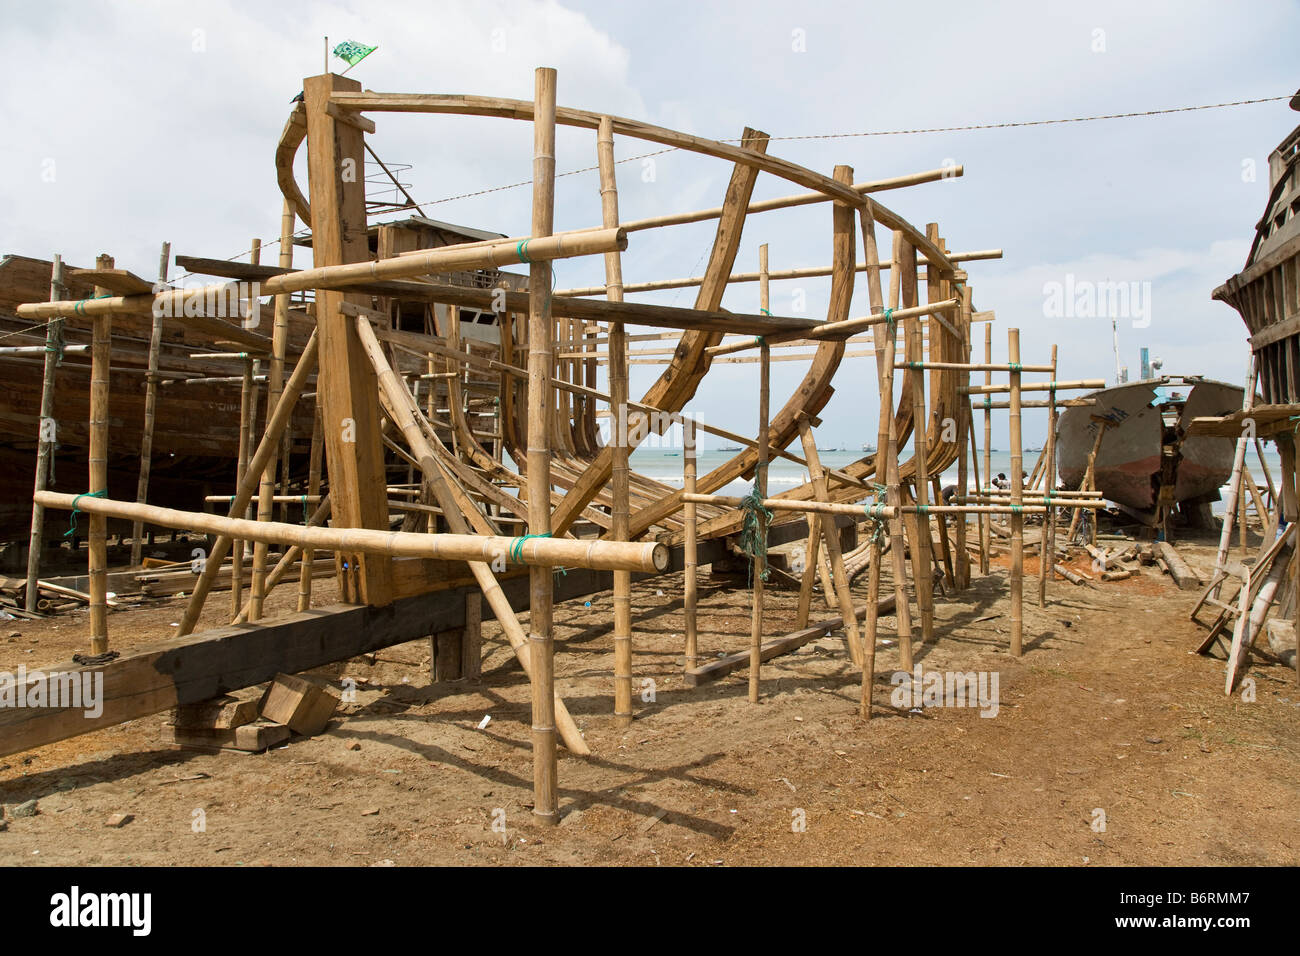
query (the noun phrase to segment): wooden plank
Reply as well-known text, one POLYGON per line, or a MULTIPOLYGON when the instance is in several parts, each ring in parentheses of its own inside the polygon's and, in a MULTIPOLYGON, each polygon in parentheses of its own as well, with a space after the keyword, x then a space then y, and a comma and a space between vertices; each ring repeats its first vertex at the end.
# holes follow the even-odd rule
POLYGON ((73 277, 91 282, 113 295, 130 295, 147 294, 155 292, 153 284, 127 270, 111 268, 96 268, 94 269, 72 269, 69 274, 73 277))

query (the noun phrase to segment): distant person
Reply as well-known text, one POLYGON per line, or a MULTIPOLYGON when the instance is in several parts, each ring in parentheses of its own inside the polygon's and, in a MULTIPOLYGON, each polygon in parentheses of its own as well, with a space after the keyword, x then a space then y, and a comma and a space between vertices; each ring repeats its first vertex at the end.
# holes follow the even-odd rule
POLYGON ((992 483, 995 488, 1002 489, 1009 489, 1011 484, 1004 473, 999 473, 992 483))
POLYGON ((952 505, 957 493, 957 485, 951 484, 942 488, 941 494, 944 505, 952 505))

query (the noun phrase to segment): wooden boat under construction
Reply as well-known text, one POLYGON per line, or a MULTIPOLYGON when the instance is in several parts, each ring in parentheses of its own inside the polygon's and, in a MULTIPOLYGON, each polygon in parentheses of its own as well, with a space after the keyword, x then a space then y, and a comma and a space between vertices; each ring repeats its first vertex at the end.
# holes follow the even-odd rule
POLYGON ((1186 433, 1193 418, 1230 413, 1242 406, 1242 387, 1192 376, 1163 376, 1091 392, 1080 397, 1093 404, 1068 407, 1061 414, 1056 445, 1059 475, 1067 488, 1080 487, 1092 464, 1094 486, 1125 512, 1149 524, 1156 524, 1161 507, 1176 508, 1200 521, 1199 507, 1220 499, 1220 489, 1231 475, 1235 445, 1230 439, 1186 433))
MULTIPOLYGON (((768 154, 769 135, 747 127, 737 145, 556 104, 556 71, 541 68, 533 101, 457 95, 373 93, 336 74, 307 77, 276 148, 275 178, 285 203, 279 244, 289 250, 299 221, 311 229, 312 268, 178 257, 179 267, 222 282, 160 289, 105 262, 80 277, 107 292, 93 299, 48 299, 44 289, 14 310, 22 322, 64 321, 92 329, 87 482, 71 494, 37 488, 37 507, 87 513, 91 652, 109 651, 104 527, 109 518, 203 532, 214 538, 161 660, 135 649, 105 666, 113 693, 97 722, 0 713, 0 752, 7 753, 417 638, 453 635, 468 666, 477 667, 482 652, 471 636, 481 615, 491 613, 533 685, 535 816, 556 823, 556 744, 580 755, 591 751, 554 683, 553 611, 557 600, 612 590, 613 706, 620 727, 634 718, 631 575, 683 570, 686 685, 712 680, 749 661, 749 700, 759 700, 762 661, 842 628, 849 660, 862 674, 861 714, 871 716, 878 625, 890 613, 904 671, 913 664, 913 610, 920 642, 936 640, 935 572, 957 593, 969 586, 973 549, 988 574, 992 515, 1009 520, 1010 653, 1022 654, 1024 519, 1056 510, 1014 481, 1005 499, 983 491, 941 504, 937 476, 956 462, 960 488, 980 487, 970 396, 1006 394, 1004 407, 1009 409, 1013 477, 1023 472, 1020 435, 1022 376, 1052 375, 1027 387, 1052 394, 1099 384, 1055 382, 1056 365, 1023 361, 1017 329, 1007 329, 1007 361, 993 362, 987 326, 984 363, 971 363, 971 327, 994 316, 976 311, 965 262, 1001 256, 999 250, 953 253, 934 222, 918 228, 879 200, 880 192, 960 177, 956 166, 859 183, 845 164, 826 175, 768 154), (161 309, 168 329, 268 363, 266 412, 248 432, 224 516, 113 494, 100 451, 115 441, 108 371, 116 363, 117 334, 161 309), (475 115, 534 125, 532 220, 508 239, 490 234, 435 240, 436 224, 368 225, 364 184, 345 172, 362 166, 375 112, 475 115), (628 222, 619 217, 614 137, 720 159, 730 170, 721 206, 628 222), (753 616, 745 654, 701 657, 695 624, 698 568, 741 554, 752 562, 753 616), (757 275, 736 271, 741 235, 762 212, 808 206, 823 223, 829 267, 773 271, 761 245, 757 275), (873 452, 837 469, 822 467, 814 433, 846 358, 874 358, 876 374, 854 375, 847 385, 879 405, 873 452), (594 131, 598 170, 587 228, 554 232, 555 127, 594 131), (688 409, 715 363, 758 362, 754 438, 694 420, 688 409), (638 262, 658 230, 699 222, 717 223, 702 276, 625 283, 622 262, 638 262), (767 547, 803 541, 811 551, 800 581, 800 631, 768 640, 763 629, 767 547), (253 284, 271 303, 276 322, 269 337, 208 314, 208 294, 230 281, 253 284), (649 434, 683 427, 684 488, 632 472, 628 456, 649 434), (824 318, 773 314, 769 282, 792 277, 830 280, 824 318), (634 337, 670 346, 664 369, 637 402, 629 394, 629 344, 628 325, 663 330, 634 337), (855 609, 838 530, 868 526, 866 609, 855 609), (193 633, 231 553, 234 627, 193 633), (552 261, 603 256, 606 282, 594 288, 554 289, 552 261), (276 466, 286 432, 309 434, 296 420, 305 408, 312 418, 307 486, 276 466), (268 619, 264 596, 293 567, 301 567, 298 614, 268 619), (340 603, 313 608, 310 568, 317 552, 332 552, 340 603), (826 626, 807 626, 820 548, 839 617, 826 626), (807 469, 808 481, 777 496, 767 495, 768 461, 779 454, 807 469), (742 449, 703 475, 696 474, 696 428, 742 449), (639 290, 695 288, 691 308, 627 301, 639 290), (807 363, 788 395, 772 394, 770 362, 807 363), (317 507, 302 524, 274 520, 277 500, 297 496, 317 507), (753 307, 722 309, 729 285, 757 281, 753 307), (755 201, 759 176, 780 179, 806 192, 755 201), (254 544, 248 602, 240 600, 243 540, 254 544), (717 494, 736 479, 754 482, 743 500, 717 494), (295 180, 295 158, 305 144, 308 191, 295 180), (968 548, 968 516, 980 516, 979 549, 968 548), (865 273, 865 310, 855 317, 852 293, 865 273), (602 440, 598 410, 612 416, 611 440, 602 440), (972 369, 1000 379, 971 386, 972 369), (296 336, 286 324, 290 311, 301 313, 296 336), (267 548, 286 549, 271 568, 267 548), (878 227, 892 240, 882 256, 878 227)), ((1039 547, 1054 555, 1054 523, 1049 519, 1039 547)), ((1082 497, 1049 504, 1090 510, 1098 502, 1082 497)))

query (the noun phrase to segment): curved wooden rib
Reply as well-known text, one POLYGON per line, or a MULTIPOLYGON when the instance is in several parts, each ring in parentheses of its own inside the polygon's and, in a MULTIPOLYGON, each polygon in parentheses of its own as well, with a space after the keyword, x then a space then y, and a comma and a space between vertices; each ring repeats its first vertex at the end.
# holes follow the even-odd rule
MULTIPOLYGON (((815 416, 824 408, 833 393, 831 381, 841 362, 845 349, 844 341, 821 341, 802 382, 769 424, 769 446, 784 449, 797 436, 800 413, 815 416)), ((856 254, 854 208, 836 202, 833 208, 833 243, 831 291, 826 321, 830 324, 848 319, 855 280, 856 254)), ((752 474, 758 459, 757 449, 748 448, 696 481, 699 493, 711 493, 740 477, 752 474)), ((674 491, 670 496, 635 515, 630 528, 630 538, 634 540, 666 516, 680 510, 682 491, 674 491)), ((836 182, 852 182, 852 170, 848 167, 836 167, 836 182)))

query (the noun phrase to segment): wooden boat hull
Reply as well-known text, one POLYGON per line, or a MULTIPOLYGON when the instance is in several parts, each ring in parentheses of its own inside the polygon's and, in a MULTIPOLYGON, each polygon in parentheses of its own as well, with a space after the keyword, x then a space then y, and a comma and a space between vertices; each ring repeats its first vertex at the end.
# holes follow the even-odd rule
POLYGON ((1188 380, 1190 393, 1166 378, 1126 384, 1087 394, 1096 405, 1065 408, 1058 421, 1057 446, 1058 475, 1067 487, 1077 487, 1082 482, 1098 431, 1106 422, 1106 434, 1101 443, 1095 467, 1096 486, 1110 500, 1136 512, 1150 512, 1156 509, 1162 462, 1162 447, 1170 437, 1166 414, 1178 413, 1172 436, 1179 453, 1173 497, 1176 502, 1218 499, 1218 491, 1230 476, 1235 442, 1227 438, 1182 436, 1194 416, 1226 414, 1241 407, 1243 388, 1209 380, 1188 380), (1160 396, 1158 388, 1185 394, 1181 403, 1154 404, 1160 396))

